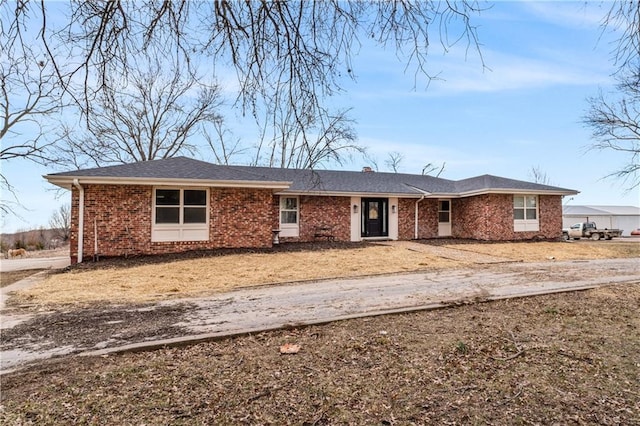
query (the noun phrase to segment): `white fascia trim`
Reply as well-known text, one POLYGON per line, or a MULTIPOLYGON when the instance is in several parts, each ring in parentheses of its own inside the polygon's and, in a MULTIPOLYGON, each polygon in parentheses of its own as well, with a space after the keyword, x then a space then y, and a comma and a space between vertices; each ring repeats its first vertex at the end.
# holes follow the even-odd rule
POLYGON ((274 194, 276 195, 289 196, 331 196, 350 197, 373 198, 407 198, 416 199, 421 197, 421 194, 407 194, 385 193, 375 193, 353 192, 322 191, 281 191, 274 194))
POLYGON ((122 178, 84 177, 80 176, 72 177, 61 177, 49 175, 45 175, 44 178, 49 182, 60 187, 70 189, 74 181, 81 181, 82 184, 107 185, 134 185, 157 186, 182 186, 205 187, 244 188, 261 188, 279 190, 288 189, 293 182, 257 181, 217 180, 195 179, 174 179, 152 178, 122 178))
POLYGON ((485 189, 473 191, 463 192, 455 195, 453 198, 460 198, 488 194, 511 194, 534 195, 575 195, 579 193, 578 191, 548 190, 529 190, 517 189, 485 189))
POLYGON ((413 199, 427 198, 434 199, 455 199, 487 194, 512 194, 535 195, 575 195, 580 192, 573 191, 525 190, 515 189, 482 189, 484 190, 471 191, 460 193, 430 193, 425 191, 415 194, 374 193, 354 192, 318 191, 281 191, 274 193, 277 195, 306 196, 331 196, 356 197, 369 198, 373 197, 388 198, 394 197, 398 198, 413 199))

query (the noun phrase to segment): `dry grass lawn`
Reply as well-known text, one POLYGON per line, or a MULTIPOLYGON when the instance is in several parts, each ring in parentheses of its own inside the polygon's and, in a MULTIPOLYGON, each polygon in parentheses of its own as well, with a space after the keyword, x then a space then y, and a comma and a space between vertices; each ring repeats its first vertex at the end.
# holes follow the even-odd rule
POLYGON ((107 424, 114 425, 289 425, 640 425, 640 315, 640 284, 625 284, 592 290, 451 307, 446 309, 359 319, 303 328, 261 333, 185 347, 101 357, 76 357, 62 359, 3 376, 0 398, 0 424, 13 425, 107 424), (289 343, 301 346, 297 355, 280 355, 279 346, 289 343))
POLYGON ((527 262, 547 261, 552 257, 556 260, 576 260, 618 258, 640 257, 640 243, 616 241, 611 242, 599 241, 601 242, 581 241, 579 242, 533 242, 523 243, 519 242, 509 243, 479 243, 446 245, 446 247, 516 260, 527 262))
MULTIPOLYGON (((136 303, 171 298, 189 297, 221 292, 243 287, 289 282, 449 268, 472 265, 471 260, 467 263, 448 259, 404 248, 373 245, 349 249, 331 249, 316 251, 240 254, 201 258, 123 268, 113 267, 86 271, 74 270, 66 273, 50 275, 44 282, 32 288, 19 292, 9 301, 13 304, 41 305, 102 302, 123 303, 136 303)), ((611 258, 639 256, 640 243, 609 243, 601 242, 559 243, 539 242, 535 243, 467 244, 454 244, 447 246, 455 249, 498 256, 517 261, 543 261, 553 257, 558 260, 611 258)))

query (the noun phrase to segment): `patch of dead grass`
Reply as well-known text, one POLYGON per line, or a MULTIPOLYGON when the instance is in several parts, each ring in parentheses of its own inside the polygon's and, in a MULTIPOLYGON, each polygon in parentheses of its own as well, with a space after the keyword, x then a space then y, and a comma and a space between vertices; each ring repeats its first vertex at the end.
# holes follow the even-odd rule
POLYGON ((558 260, 579 260, 596 259, 640 257, 640 243, 620 242, 616 241, 612 242, 600 241, 602 242, 573 241, 571 242, 538 242, 490 243, 478 243, 445 245, 445 247, 500 257, 527 262, 547 261, 551 258, 558 260))
MULTIPOLYGON (((349 249, 333 249, 267 253, 235 254, 121 268, 115 267, 85 271, 79 270, 48 276, 44 282, 31 288, 16 293, 9 303, 43 305, 102 302, 125 303, 139 303, 163 299, 199 296, 246 287, 291 282, 461 267, 471 264, 399 247, 374 245, 349 249)), ((639 256, 640 244, 635 243, 583 242, 572 243, 556 242, 450 244, 445 247, 528 262, 533 261, 544 261, 552 257, 557 260, 570 260, 630 257, 639 256)))
POLYGON ((360 319, 225 339, 186 347, 102 357, 64 359, 2 376, 0 424, 307 424, 445 424, 538 425, 640 425, 640 341, 637 334, 640 329, 640 284, 625 284, 591 290, 452 307, 446 309, 360 319), (281 355, 279 348, 288 343, 300 345, 299 354, 281 355))
POLYGON ((136 303, 174 297, 186 297, 227 291, 243 287, 298 281, 350 277, 453 267, 461 263, 404 249, 382 246, 369 246, 364 248, 280 253, 238 254, 215 257, 177 261, 163 264, 143 265, 124 269, 112 268, 101 270, 77 271, 49 276, 42 284, 17 293, 12 303, 47 304, 83 303, 106 301, 117 303, 129 302, 136 303))

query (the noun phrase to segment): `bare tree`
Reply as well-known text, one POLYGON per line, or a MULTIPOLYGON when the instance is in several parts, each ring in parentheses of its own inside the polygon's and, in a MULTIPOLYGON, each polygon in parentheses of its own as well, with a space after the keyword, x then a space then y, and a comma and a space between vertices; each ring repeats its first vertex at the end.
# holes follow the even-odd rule
MULTIPOLYGON (((12 14, 6 2, 0 10, 0 140, 2 144, 0 151, 0 161, 4 162, 20 159, 24 159, 42 163, 47 162, 46 148, 54 143, 46 134, 50 134, 46 119, 61 108, 62 90, 58 76, 49 57, 32 46, 33 37, 27 29, 27 23, 30 17, 38 15, 38 10, 31 10, 26 3, 18 2, 16 6, 16 13, 12 14)), ((16 214, 15 207, 20 206, 19 199, 7 177, 0 171, 0 186, 5 194, 12 194, 12 200, 4 198, 0 201, 0 212, 16 214)))
POLYGON ((233 164, 235 158, 240 156, 246 153, 248 149, 243 147, 240 139, 233 137, 229 129, 225 127, 225 122, 221 119, 212 121, 211 126, 203 126, 202 132, 209 147, 215 158, 216 163, 226 165, 233 164), (213 130, 214 135, 212 135, 210 130, 213 130))
POLYGON ((424 166, 422 170, 422 175, 430 175, 435 177, 439 177, 444 171, 445 170, 446 162, 443 162, 441 166, 438 166, 432 163, 429 163, 424 166), (437 171, 438 172, 434 175, 432 174, 437 171))
POLYGON ((615 76, 617 83, 614 92, 606 94, 602 93, 588 99, 589 108, 583 119, 583 123, 591 128, 594 141, 590 148, 598 150, 612 150, 625 154, 627 160, 620 168, 606 176, 622 179, 630 190, 640 186, 640 2, 614 2, 603 22, 605 27, 621 33, 618 39, 618 44, 614 52, 614 62, 618 67, 615 76))
POLYGON ((618 66, 619 70, 633 69, 637 69, 638 65, 638 57, 640 54, 640 3, 632 1, 614 1, 611 5, 602 22, 603 30, 609 29, 619 34, 617 40, 617 45, 613 52, 614 63, 618 66))
POLYGON ((398 173, 400 165, 405 156, 399 152, 396 151, 388 153, 388 157, 385 161, 385 165, 395 173, 398 173))
POLYGON ((616 171, 611 173, 606 177, 613 177, 622 179, 630 189, 640 186, 640 85, 638 81, 639 75, 634 76, 624 77, 619 76, 618 93, 605 96, 601 91, 598 96, 589 98, 589 109, 584 118, 584 123, 592 129, 592 136, 595 141, 591 146, 592 149, 601 150, 611 150, 626 154, 627 161, 616 171))
MULTIPOLYGON (((244 113, 253 115, 261 128, 289 120, 283 128, 268 131, 264 135, 278 135, 261 140, 255 158, 286 167, 311 167, 328 158, 338 159, 360 149, 353 142, 353 133, 342 110, 335 112, 326 106, 330 97, 341 90, 341 80, 345 77, 356 80, 352 60, 361 47, 361 40, 367 39, 381 48, 392 48, 416 76, 432 77, 427 65, 427 55, 435 37, 444 52, 460 40, 480 53, 476 29, 471 22, 471 16, 482 9, 475 0, 448 2, 416 0, 363 2, 359 1, 248 1, 183 2, 122 0, 118 1, 69 2, 66 8, 67 21, 52 20, 47 4, 40 2, 44 17, 37 23, 41 43, 48 53, 64 89, 75 100, 86 120, 94 111, 94 101, 111 97, 108 93, 114 82, 128 79, 136 59, 146 52, 153 51, 162 56, 175 56, 183 66, 182 72, 193 74, 197 67, 193 64, 203 60, 210 64, 213 72, 229 67, 237 80, 237 105, 244 113), (283 148, 284 134, 296 137, 294 149, 283 148), (289 152, 288 158, 282 159, 283 152, 289 152)), ((23 15, 23 5, 33 4, 34 0, 15 2, 13 15, 23 15)))
POLYGON ((63 154, 59 162, 68 165, 80 166, 89 163, 96 166, 115 163, 125 163, 133 161, 144 161, 171 157, 184 153, 194 154, 197 150, 194 135, 223 120, 217 111, 221 103, 219 87, 214 85, 203 86, 178 64, 174 64, 158 59, 138 58, 136 67, 127 72, 127 80, 119 86, 111 82, 97 94, 97 98, 90 104, 86 118, 86 130, 80 133, 68 131, 63 136, 66 145, 58 151, 63 154))
POLYGON ((541 166, 532 166, 529 171, 528 175, 533 182, 540 184, 547 185, 551 185, 551 181, 546 172, 542 171, 541 166))
POLYGON ((253 164, 263 164, 271 167, 294 168, 314 168, 326 161, 333 161, 339 164, 353 152, 362 152, 362 148, 356 143, 356 136, 352 125, 353 121, 347 117, 348 111, 339 111, 333 114, 325 110, 310 112, 298 111, 295 105, 274 103, 273 107, 279 109, 268 114, 273 120, 262 128, 262 136, 255 150, 253 164))
POLYGON ((50 219, 49 224, 51 228, 55 231, 56 237, 60 238, 64 242, 68 241, 70 237, 71 225, 71 209, 69 204, 65 204, 60 206, 58 210, 54 211, 50 219))

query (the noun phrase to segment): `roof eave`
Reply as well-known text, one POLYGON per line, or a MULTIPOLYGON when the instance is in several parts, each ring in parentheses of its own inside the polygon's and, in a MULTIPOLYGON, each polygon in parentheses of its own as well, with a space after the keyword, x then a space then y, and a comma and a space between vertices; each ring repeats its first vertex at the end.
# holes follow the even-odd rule
POLYGON ((278 195, 313 196, 340 196, 345 197, 349 196, 354 197, 368 197, 391 198, 420 198, 422 194, 414 193, 416 194, 408 193, 367 192, 349 191, 332 191, 312 190, 308 191, 300 190, 285 190, 274 193, 278 195))
POLYGON ((513 194, 536 195, 563 195, 561 196, 570 195, 577 195, 579 191, 564 189, 545 190, 539 189, 528 189, 506 188, 487 188, 489 189, 484 189, 461 192, 456 197, 466 197, 489 194, 513 194))
POLYGON ((44 178, 49 182, 62 188, 71 189, 73 182, 77 179, 80 184, 87 185, 133 185, 156 186, 196 186, 211 187, 269 189, 276 190, 283 190, 289 188, 293 182, 277 181, 251 181, 229 180, 189 179, 163 178, 130 178, 83 176, 67 176, 45 175, 44 178))

